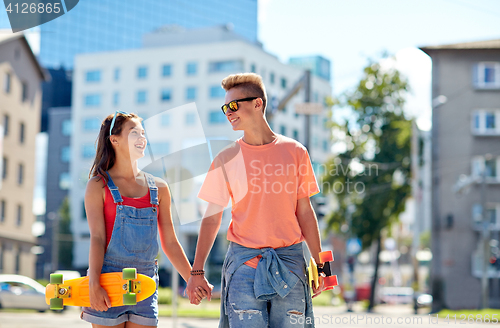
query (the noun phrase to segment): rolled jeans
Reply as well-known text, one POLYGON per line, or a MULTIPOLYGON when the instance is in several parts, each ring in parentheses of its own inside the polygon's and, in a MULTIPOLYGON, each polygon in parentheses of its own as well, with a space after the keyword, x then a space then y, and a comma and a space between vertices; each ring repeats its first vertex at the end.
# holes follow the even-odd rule
POLYGON ((230 328, 261 328, 265 327, 276 328, 298 328, 304 325, 297 324, 303 321, 304 315, 306 303, 306 296, 304 292, 304 285, 300 279, 287 296, 283 298, 277 295, 269 300, 260 300, 256 299, 254 291, 255 269, 247 265, 241 265, 234 273, 228 287, 227 304, 229 323, 230 328))

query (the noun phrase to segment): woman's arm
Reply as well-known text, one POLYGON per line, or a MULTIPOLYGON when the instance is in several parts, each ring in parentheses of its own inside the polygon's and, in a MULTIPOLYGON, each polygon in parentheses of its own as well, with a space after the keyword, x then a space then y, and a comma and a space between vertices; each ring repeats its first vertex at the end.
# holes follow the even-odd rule
POLYGON ((105 291, 100 285, 100 276, 102 268, 106 244, 106 237, 104 217, 104 192, 102 178, 94 177, 88 181, 85 196, 85 208, 90 231, 89 271, 89 278, 90 300, 92 308, 99 311, 106 311, 111 305, 110 299, 105 291))
MULTIPOLYGON (((166 254, 170 261, 186 282, 188 281, 191 275, 190 271, 192 269, 183 249, 178 240, 174 228, 171 212, 171 195, 167 183, 161 179, 157 178, 155 180, 158 187, 159 201, 159 211, 158 222, 160 238, 163 251, 166 254)), ((204 297, 210 294, 213 286, 208 285, 202 292, 197 294, 198 302, 204 297)))

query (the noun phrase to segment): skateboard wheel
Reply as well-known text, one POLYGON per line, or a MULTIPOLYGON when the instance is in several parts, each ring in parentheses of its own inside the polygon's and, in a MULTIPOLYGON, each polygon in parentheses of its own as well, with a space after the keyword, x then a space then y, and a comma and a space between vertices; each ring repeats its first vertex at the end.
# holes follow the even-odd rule
POLYGON ((63 275, 61 274, 50 274, 50 284, 62 284, 63 282, 63 275))
POLYGON ((329 262, 333 261, 333 255, 332 251, 327 251, 319 253, 319 256, 320 260, 322 263, 329 262))
POLYGON ((137 272, 136 268, 124 268, 122 271, 122 276, 124 280, 133 280, 137 279, 137 272))
POLYGON ((50 301, 50 309, 53 310, 63 310, 63 299, 61 298, 51 298, 50 301))
POLYGON ((324 277, 324 280, 325 286, 331 287, 339 285, 338 284, 337 276, 335 274, 334 276, 330 276, 324 277))
POLYGON ((135 293, 126 293, 128 294, 123 294, 123 304, 126 305, 135 305, 137 304, 136 295, 135 293))

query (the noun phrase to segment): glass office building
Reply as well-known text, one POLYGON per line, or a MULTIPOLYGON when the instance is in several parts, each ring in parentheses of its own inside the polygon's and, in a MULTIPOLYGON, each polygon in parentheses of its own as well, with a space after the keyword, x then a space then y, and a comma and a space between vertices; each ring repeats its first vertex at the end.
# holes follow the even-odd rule
MULTIPOLYGON (((227 24, 232 24, 235 32, 252 41, 257 41, 257 0, 192 0, 188 1, 180 0, 164 0, 160 1, 146 0, 81 0, 76 7, 62 16, 40 26, 40 49, 39 60, 44 67, 57 67, 72 68, 75 55, 81 53, 107 51, 135 48, 140 48, 143 34, 150 32, 161 26, 173 24, 188 28, 195 28, 227 24)), ((0 28, 10 28, 9 21, 5 10, 0 10, 0 28)))

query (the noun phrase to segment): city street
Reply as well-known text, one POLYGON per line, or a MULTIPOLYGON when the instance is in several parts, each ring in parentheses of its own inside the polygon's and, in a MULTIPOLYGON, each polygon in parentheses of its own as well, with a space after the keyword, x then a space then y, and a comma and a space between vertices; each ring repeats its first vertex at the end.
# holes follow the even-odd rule
MULTIPOLYGON (((449 323, 441 318, 438 323, 435 316, 430 316, 426 314, 413 315, 410 307, 404 306, 392 306, 382 307, 380 306, 376 308, 376 313, 369 314, 362 312, 358 312, 346 313, 342 307, 314 307, 315 315, 318 321, 316 327, 320 328, 333 327, 357 327, 361 328, 387 326, 398 328, 427 327, 460 327, 464 324, 471 328, 480 327, 495 326, 500 324, 486 324, 462 322, 455 323, 451 319, 449 323)), ((42 328, 65 327, 78 328, 89 327, 91 325, 79 319, 79 311, 75 308, 71 308, 60 314, 51 312, 44 313, 10 312, 0 311, 0 328, 42 328)), ((218 326, 218 320, 214 319, 199 319, 179 318, 177 322, 177 327, 182 328, 214 328, 218 326)), ((174 327, 172 318, 166 317, 160 317, 159 324, 160 328, 174 327)), ((298 325, 300 320, 296 320, 298 325)))

